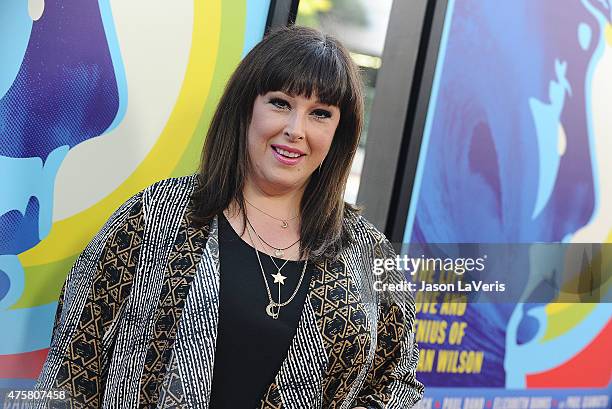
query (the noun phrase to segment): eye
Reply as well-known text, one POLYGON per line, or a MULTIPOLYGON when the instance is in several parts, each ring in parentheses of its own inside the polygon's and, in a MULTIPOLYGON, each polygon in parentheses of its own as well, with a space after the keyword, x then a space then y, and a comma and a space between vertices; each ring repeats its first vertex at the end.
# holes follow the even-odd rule
POLYGON ((287 109, 291 108, 290 104, 285 100, 281 98, 276 97, 269 99, 269 103, 273 105, 277 108, 282 109, 287 109))
POLYGON ((317 109, 312 112, 312 114, 318 119, 323 119, 330 118, 332 117, 332 113, 330 111, 323 109, 317 109))

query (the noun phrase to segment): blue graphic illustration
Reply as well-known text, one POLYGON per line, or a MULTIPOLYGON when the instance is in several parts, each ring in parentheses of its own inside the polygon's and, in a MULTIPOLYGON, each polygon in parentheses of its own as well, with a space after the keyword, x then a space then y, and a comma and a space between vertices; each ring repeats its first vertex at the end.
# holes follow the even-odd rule
POLYGON ((108 0, 46 0, 42 17, 33 22, 28 16, 27 2, 15 1, 3 2, 0 6, 0 45, 0 59, 3 63, 0 69, 0 327, 12 329, 14 336, 0 338, 0 355, 15 354, 47 348, 56 303, 25 309, 9 309, 20 297, 24 289, 24 272, 16 256, 38 244, 50 231, 52 220, 54 182, 58 169, 70 149, 85 141, 108 132, 118 124, 125 114, 127 99, 125 77, 108 0))
MULTIPOLYGON (((591 93, 594 72, 605 47, 605 30, 612 22, 612 3, 608 0, 579 0, 563 2, 519 0, 513 1, 449 0, 448 5, 403 243, 533 243, 569 242, 576 232, 588 224, 598 210, 600 187, 591 112, 591 93)), ((578 325, 549 344, 557 356, 548 358, 542 351, 541 337, 548 324, 544 306, 523 304, 542 279, 550 279, 554 269, 536 279, 525 276, 525 295, 510 311, 498 305, 471 305, 474 338, 486 339, 499 347, 489 347, 487 358, 496 367, 490 373, 506 373, 506 379, 476 375, 442 377, 425 372, 420 377, 427 385, 456 386, 525 387, 526 373, 548 370, 578 353, 584 344, 579 342, 567 343, 578 332, 589 342, 602 330, 612 315, 612 308, 605 304, 592 312, 584 321, 588 328, 578 325), (501 329, 508 325, 506 336, 491 337, 490 317, 505 317, 501 329), (528 359, 533 365, 519 368, 528 359)), ((468 346, 479 341, 470 338, 468 346)), ((528 272, 508 271, 514 275, 528 272)))

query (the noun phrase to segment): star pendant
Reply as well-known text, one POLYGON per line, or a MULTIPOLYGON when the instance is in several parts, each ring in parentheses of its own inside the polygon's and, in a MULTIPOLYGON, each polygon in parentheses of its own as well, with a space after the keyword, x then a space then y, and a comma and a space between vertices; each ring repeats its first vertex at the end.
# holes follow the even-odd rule
POLYGON ((274 283, 279 283, 283 285, 284 285, 284 280, 288 277, 283 276, 280 272, 280 271, 276 274, 273 274, 272 276, 274 279, 274 283))

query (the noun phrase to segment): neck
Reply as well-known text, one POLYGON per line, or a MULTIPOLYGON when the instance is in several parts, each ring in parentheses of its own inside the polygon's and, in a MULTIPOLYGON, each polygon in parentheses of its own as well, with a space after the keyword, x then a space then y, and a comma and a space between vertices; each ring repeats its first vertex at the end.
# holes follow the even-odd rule
POLYGON ((287 192, 268 192, 247 180, 243 191, 243 195, 248 202, 262 210, 278 218, 287 220, 298 216, 300 212, 300 205, 303 194, 303 189, 286 191, 287 192))

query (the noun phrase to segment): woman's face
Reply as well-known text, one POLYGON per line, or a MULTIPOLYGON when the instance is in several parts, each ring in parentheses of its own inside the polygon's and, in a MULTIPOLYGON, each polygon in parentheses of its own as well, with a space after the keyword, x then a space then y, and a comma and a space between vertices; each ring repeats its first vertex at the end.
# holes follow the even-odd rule
POLYGON ((269 194, 285 193, 303 188, 310 176, 325 158, 330 148, 340 117, 340 111, 338 107, 324 104, 318 101, 316 94, 308 98, 300 95, 292 96, 280 91, 271 91, 256 98, 253 108, 252 117, 247 136, 248 151, 251 167, 248 179, 260 189, 269 194))

